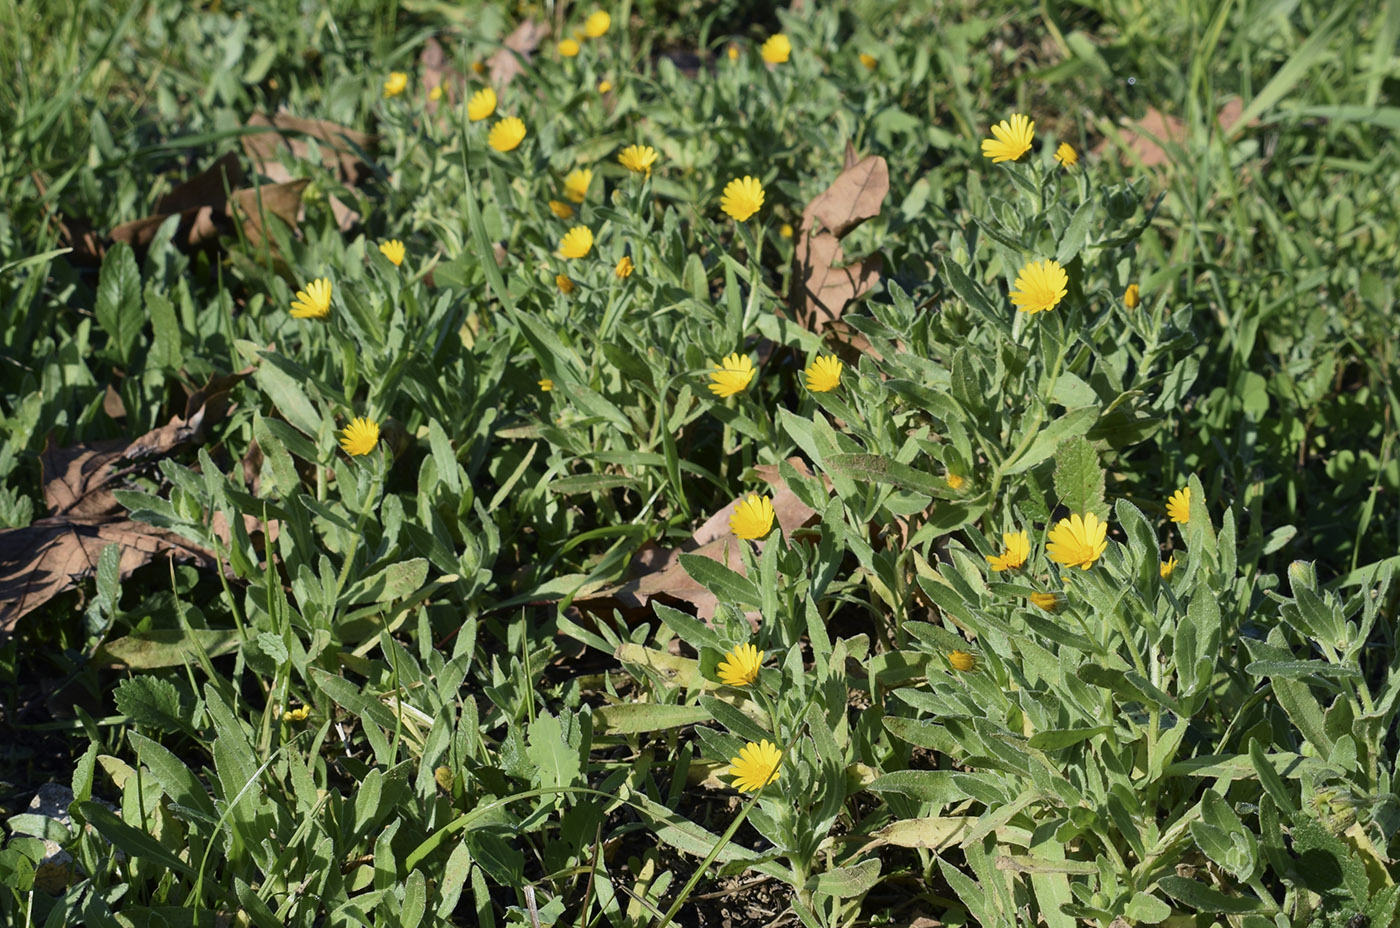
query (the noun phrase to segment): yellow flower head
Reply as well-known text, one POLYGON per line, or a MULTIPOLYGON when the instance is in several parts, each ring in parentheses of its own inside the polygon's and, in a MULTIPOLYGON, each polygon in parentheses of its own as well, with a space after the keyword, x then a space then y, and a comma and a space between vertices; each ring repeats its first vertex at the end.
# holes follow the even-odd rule
POLYGON ((565 220, 571 219, 574 214, 574 208, 568 203, 556 200, 549 200, 548 205, 549 209, 559 218, 565 220))
POLYGON ((566 196, 575 203, 582 203, 586 197, 592 176, 592 169, 584 168, 572 170, 565 178, 564 183, 566 196))
POLYGON ((327 278, 320 278, 306 285, 306 289, 297 292, 291 306, 291 315, 295 318, 324 318, 329 315, 332 291, 332 282, 327 278))
POLYGON ((1022 268, 1015 280, 1016 289, 1010 293, 1011 301, 1019 311, 1031 314, 1054 309, 1067 293, 1068 276, 1062 266, 1052 259, 1029 263, 1022 268))
POLYGON ((300 722, 304 721, 308 718, 310 710, 308 706, 303 705, 296 708, 285 710, 282 715, 283 722, 300 722))
POLYGON ((948 473, 945 478, 946 484, 955 491, 961 489, 965 484, 966 480, 963 476, 953 473, 948 473))
POLYGON ((383 96, 387 99, 403 93, 407 86, 408 80, 408 75, 404 72, 396 72, 391 72, 383 87, 383 96))
POLYGON ((567 276, 563 274, 557 274, 555 280, 556 284, 561 293, 568 295, 572 293, 576 288, 575 283, 567 276))
POLYGON ((1167 514, 1170 520, 1177 523, 1185 523, 1189 521, 1190 515, 1190 486, 1178 489, 1168 500, 1166 506, 1167 514))
POLYGON ((878 65, 878 60, 875 56, 868 53, 863 52, 858 55, 861 64, 869 70, 875 70, 878 65))
POLYGON ((781 753, 777 746, 764 739, 757 743, 749 742, 740 751, 739 756, 732 758, 728 774, 735 777, 732 785, 741 792, 757 791, 778 778, 781 759, 781 753))
POLYGON ((470 120, 475 122, 486 119, 495 113, 498 101, 494 88, 486 87, 472 95, 467 104, 467 113, 470 120))
POLYGON ((792 238, 794 231, 792 225, 788 223, 783 223, 779 229, 779 234, 781 238, 786 239, 792 238))
POLYGON ((1005 550, 1001 556, 987 556, 987 560, 991 565, 993 571, 1000 572, 1010 569, 1016 569, 1023 566, 1030 553, 1030 546, 1027 532, 1023 530, 1018 532, 1004 533, 1003 538, 1005 550))
POLYGON ((741 539, 755 540, 765 536, 771 531, 775 517, 775 512, 770 498, 750 494, 736 506, 730 518, 731 531, 741 539))
POLYGON ((499 152, 509 152, 518 147, 525 137, 526 129, 524 122, 519 117, 506 117, 496 122, 488 134, 488 143, 490 147, 499 152))
POLYGON ((1136 283, 1131 283, 1126 288, 1123 299, 1125 306, 1129 309, 1135 309, 1140 303, 1140 286, 1136 283))
POLYGON ((752 380, 755 374, 754 365, 748 356, 735 353, 722 359, 716 369, 710 374, 711 382, 708 386, 711 392, 722 398, 727 398, 744 391, 752 380))
POLYGON ((765 653, 751 644, 742 644, 728 653, 725 660, 719 664, 717 669, 720 680, 724 685, 736 687, 749 685, 755 681, 758 677, 765 653))
POLYGON ((436 102, 440 101, 444 93, 444 86, 440 84, 431 88, 428 93, 428 99, 432 102, 436 102))
POLYGON ((581 258, 587 255, 593 246, 593 233, 585 226, 580 225, 570 228, 561 241, 559 247, 559 252, 564 258, 573 259, 581 258))
POLYGON ((615 267, 614 274, 619 279, 625 279, 633 273, 635 266, 632 260, 629 256, 624 255, 617 263, 615 267))
POLYGON ((1159 575, 1161 579, 1168 579, 1178 565, 1177 558, 1173 555, 1159 565, 1159 575))
POLYGON ((381 243, 378 250, 392 263, 396 266, 401 266, 406 254, 406 250, 402 241, 397 239, 394 239, 381 243))
POLYGON ((554 382, 550 378, 539 379, 537 383, 539 388, 543 392, 551 392, 554 388, 554 382))
POLYGON ((1072 168, 1078 163, 1079 156, 1076 150, 1067 142, 1061 142, 1054 155, 1055 160, 1067 169, 1072 168))
POLYGON ((351 420, 342 433, 340 440, 340 447, 347 453, 353 456, 360 456, 369 454, 374 448, 378 442, 380 431, 379 425, 372 420, 362 417, 358 417, 351 420))
POLYGON ((791 43, 785 34, 779 33, 768 38, 761 47, 760 51, 764 61, 770 64, 780 64, 788 61, 791 53, 791 43))
POLYGON ((994 138, 982 140, 981 146, 984 157, 991 158, 994 163, 1017 160, 1031 148, 1034 135, 1034 122, 1022 114, 1013 114, 1008 121, 1003 121, 993 126, 991 132, 994 138))
POLYGON ((977 662, 975 656, 968 652, 960 650, 955 650, 947 653, 947 659, 950 666, 954 669, 960 672, 968 672, 973 671, 976 667, 977 662))
POLYGON ((760 181, 750 175, 730 181, 723 190, 720 203, 722 211, 736 221, 743 222, 755 214, 764 204, 764 190, 760 181))
POLYGON ((631 172, 651 174, 651 168, 658 156, 656 150, 650 146, 630 145, 619 154, 618 161, 631 172))
POLYGON ((487 67, 484 62, 480 60, 472 61, 471 68, 473 73, 479 76, 483 75, 487 72, 487 67))
POLYGON ((736 61, 739 57, 740 52, 738 46, 732 43, 727 46, 727 57, 732 61, 736 61))
POLYGON ((840 379, 844 364, 834 356, 819 356, 813 360, 804 373, 807 388, 814 392, 828 392, 836 389, 840 384, 840 379))
POLYGON ((1053 612, 1057 611, 1061 603, 1061 598, 1054 593, 1044 592, 1035 592, 1030 595, 1031 602, 1037 607, 1046 612, 1053 612))
POLYGON ((580 51, 580 45, 574 38, 566 38, 558 42, 557 48, 560 55, 567 58, 576 57, 580 51))
POLYGON ((584 33, 591 38, 599 38, 608 32, 611 24, 611 16, 603 10, 595 10, 586 19, 584 25, 584 33))
POLYGON ((607 94, 613 89, 613 85, 611 81, 604 79, 599 82, 597 86, 597 92, 601 95, 607 94))
POLYGON ((1107 548, 1106 535, 1107 523, 1099 519, 1093 512, 1081 516, 1077 513, 1059 521, 1049 534, 1046 552, 1053 562, 1069 567, 1078 567, 1087 571, 1107 548))

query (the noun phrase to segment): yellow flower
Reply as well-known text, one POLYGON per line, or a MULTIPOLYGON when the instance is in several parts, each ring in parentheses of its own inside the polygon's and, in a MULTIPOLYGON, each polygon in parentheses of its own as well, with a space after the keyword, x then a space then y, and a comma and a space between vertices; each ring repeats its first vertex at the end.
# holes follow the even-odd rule
POLYGON ((1054 612, 1059 608, 1061 601, 1060 597, 1053 593, 1045 592, 1035 592, 1030 595, 1030 599, 1033 604, 1044 611, 1049 612, 1054 612))
POLYGON ((960 650, 955 650, 947 653, 947 658, 948 662, 952 668, 960 672, 969 672, 975 670, 977 662, 975 656, 971 653, 960 650))
POLYGON ((548 205, 549 209, 559 218, 565 220, 571 219, 574 214, 574 209, 570 204, 556 200, 549 200, 548 205))
POLYGON ((1159 575, 1161 579, 1168 579, 1178 565, 1178 562, 1174 555, 1161 563, 1159 569, 1159 575))
POLYGON ((596 10, 586 18, 584 25, 584 33, 591 38, 598 38, 607 33, 611 24, 611 17, 606 11, 596 10))
POLYGON ((304 705, 293 709, 287 709, 282 715, 283 722, 301 722, 306 720, 309 715, 310 708, 304 705))
POLYGON ((585 226, 580 225, 570 228, 561 241, 559 247, 559 252, 564 258, 575 259, 585 257, 591 249, 593 244, 593 233, 585 226))
POLYGON ((566 196, 575 203, 582 203, 586 197, 592 176, 592 169, 584 168, 572 170, 565 178, 564 183, 566 196))
POLYGON ((1027 532, 1023 530, 1018 532, 1004 533, 1003 538, 1005 550, 1001 556, 987 556, 987 560, 991 565, 993 571, 1000 572, 1010 569, 1015 569, 1023 566, 1030 552, 1030 546, 1027 532))
POLYGON ((291 306, 291 315, 295 318, 323 318, 329 315, 332 291, 332 282, 327 278, 322 278, 313 281, 307 285, 305 290, 298 291, 291 306))
POLYGON ((572 293, 576 288, 575 283, 567 276, 563 274, 557 274, 555 280, 556 284, 561 293, 568 295, 572 293))
POLYGON ((730 61, 736 61, 739 57, 740 52, 738 46, 732 43, 727 48, 727 55, 730 61))
POLYGON ((1088 570, 1107 548, 1106 535, 1107 523, 1099 519, 1093 512, 1081 516, 1077 513, 1059 521, 1049 534, 1046 552, 1053 562, 1066 566, 1088 570))
POLYGON ((651 174, 651 168, 658 156, 656 150, 650 146, 630 145, 619 154, 618 161, 631 172, 651 174))
POLYGON ((733 786, 742 792, 755 791, 778 779, 781 754, 777 746, 763 738, 759 743, 748 742, 740 751, 739 756, 732 758, 728 774, 735 777, 733 786))
POLYGON ((718 665, 717 669, 720 680, 724 685, 737 687, 749 685, 757 679, 765 653, 751 644, 742 644, 728 653, 725 660, 718 665))
POLYGON ((874 56, 868 53, 863 52, 858 55, 861 64, 869 70, 875 70, 878 65, 878 59, 874 56))
POLYGON ((383 87, 383 96, 387 99, 403 93, 407 86, 408 80, 408 75, 404 72, 396 72, 391 72, 383 87))
POLYGON ((543 392, 551 392, 554 388, 554 382, 548 378, 544 378, 537 382, 540 390, 543 392))
POLYGON ((794 231, 792 225, 788 223, 783 223, 779 229, 779 234, 781 238, 786 239, 792 238, 794 231))
POLYGON ((472 62, 471 68, 474 74, 479 76, 486 74, 487 68, 484 62, 480 60, 477 60, 472 62))
POLYGON ((840 379, 843 368, 842 362, 834 356, 822 356, 814 359, 804 372, 806 387, 813 392, 828 392, 836 389, 840 384, 840 379))
POLYGON ((557 49, 561 56, 569 58, 576 57, 580 51, 580 45, 574 38, 566 38, 557 43, 557 49))
POLYGON ((481 121, 493 115, 497 106, 497 97, 493 88, 485 87, 474 94, 469 100, 467 106, 467 114, 471 121, 481 121))
POLYGON ((597 92, 601 95, 607 94, 613 89, 613 85, 611 81, 605 79, 600 81, 597 87, 597 92))
POLYGON ((961 489, 965 484, 966 480, 963 476, 953 473, 948 473, 945 478, 946 484, 955 491, 961 489))
POLYGON ((393 239, 379 244, 379 251, 392 263, 397 267, 401 265, 405 257, 406 251, 405 247, 402 241, 397 239, 393 239))
POLYGON ((994 138, 982 140, 981 147, 984 157, 991 158, 994 163, 1017 160, 1031 148, 1034 132, 1034 123, 1024 114, 1013 114, 1009 121, 1003 121, 990 128, 994 138))
POLYGON ((444 89, 442 85, 439 84, 431 88, 428 94, 428 99, 433 102, 437 102, 440 101, 444 93, 444 89))
POLYGON ((1029 263, 1022 268, 1015 280, 1015 289, 1010 295, 1011 301, 1019 311, 1031 314, 1054 309, 1067 293, 1068 276, 1062 266, 1052 258, 1042 261, 1029 263))
POLYGON ((722 211, 735 220, 741 222, 745 221, 755 214, 762 206, 764 201, 764 190, 759 180, 750 176, 730 180, 724 189, 720 203, 722 211))
POLYGON ((710 375, 712 382, 709 386, 710 391, 720 397, 727 398, 744 391, 754 377, 755 369, 751 359, 746 355, 735 353, 721 360, 718 366, 710 375))
POLYGON ((779 33, 768 38, 761 47, 760 51, 764 61, 770 64, 780 64, 788 61, 791 53, 791 43, 785 34, 779 33))
POLYGON ((1126 288, 1123 299, 1125 306, 1129 309, 1135 309, 1140 303, 1140 289, 1138 283, 1132 283, 1126 288))
POLYGON ((1067 169, 1075 166, 1078 162, 1079 156, 1076 150, 1067 142, 1061 142, 1054 155, 1055 160, 1067 169))
POLYGON ((629 256, 624 255, 617 263, 614 272, 615 276, 619 279, 625 279, 633 273, 635 266, 632 260, 629 256))
POLYGON ((771 531, 775 517, 775 512, 770 498, 751 494, 738 504, 730 516, 730 528, 738 538, 752 540, 764 537, 771 531))
POLYGON ((1185 523, 1189 521, 1190 515, 1190 486, 1177 490, 1168 500, 1166 506, 1167 514, 1170 520, 1177 523, 1185 523))
POLYGON ((340 447, 347 453, 353 456, 360 456, 369 454, 374 448, 378 442, 380 431, 379 425, 372 420, 362 417, 358 417, 351 420, 342 433, 340 440, 340 447))
POLYGON ((488 144, 498 152, 508 152, 514 150, 523 140, 526 134, 526 128, 524 122, 517 117, 507 117, 495 122, 488 135, 488 144))

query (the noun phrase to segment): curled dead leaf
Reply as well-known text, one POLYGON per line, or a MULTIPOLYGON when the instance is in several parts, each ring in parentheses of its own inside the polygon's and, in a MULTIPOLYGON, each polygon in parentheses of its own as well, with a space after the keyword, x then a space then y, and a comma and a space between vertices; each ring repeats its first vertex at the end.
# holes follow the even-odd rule
MULTIPOLYGON (((377 137, 329 121, 304 119, 281 113, 270 116, 257 112, 246 122, 249 127, 267 129, 242 136, 244 149, 256 169, 277 184, 293 181, 292 175, 279 161, 278 152, 287 149, 296 160, 310 160, 311 147, 307 139, 315 140, 321 163, 346 187, 358 187, 372 175, 372 169, 361 155, 372 149, 377 137)), ((340 229, 347 232, 359 219, 359 214, 333 195, 327 199, 340 229)))

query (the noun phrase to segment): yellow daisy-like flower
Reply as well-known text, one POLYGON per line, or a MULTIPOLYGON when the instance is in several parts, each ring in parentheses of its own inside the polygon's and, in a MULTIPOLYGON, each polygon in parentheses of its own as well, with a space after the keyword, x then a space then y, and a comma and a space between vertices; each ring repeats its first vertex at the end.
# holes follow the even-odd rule
POLYGON ((486 87, 472 95, 467 104, 467 113, 470 120, 474 122, 486 119, 495 113, 498 101, 494 88, 486 87))
POLYGON ((391 72, 388 78, 383 85, 383 96, 387 99, 403 93, 407 86, 408 80, 408 75, 404 72, 391 72))
POLYGON ((764 204, 764 190, 760 181, 750 175, 730 181, 724 189, 720 202, 722 211, 736 221, 743 222, 755 214, 764 204))
POLYGON ((945 478, 945 483, 952 489, 956 491, 962 488, 966 482, 966 478, 960 475, 953 473, 948 473, 945 478))
POLYGON ((1185 523, 1189 521, 1190 515, 1190 490, 1189 486, 1177 490, 1168 500, 1166 506, 1167 514, 1170 520, 1176 523, 1185 523))
POLYGON ((539 389, 543 392, 551 392, 554 388, 554 382, 549 378, 545 378, 538 381, 537 382, 539 389))
POLYGON ((566 196, 575 203, 582 203, 586 197, 588 189, 590 185, 593 172, 587 168, 580 168, 572 171, 565 177, 564 184, 566 196))
POLYGON ((436 102, 440 101, 444 93, 444 89, 442 85, 439 84, 431 88, 428 93, 428 99, 432 102, 436 102))
POLYGON ((1125 306, 1129 309, 1135 309, 1140 303, 1140 287, 1136 282, 1128 285, 1125 291, 1123 299, 1125 306))
POLYGON ((1042 261, 1029 263, 1022 268, 1015 280, 1016 289, 1010 293, 1011 301, 1019 311, 1031 314, 1054 309, 1067 293, 1068 276, 1062 266, 1052 258, 1042 261))
POLYGON ((742 644, 728 653, 725 660, 718 665, 717 669, 720 680, 724 685, 736 687, 752 684, 758 677, 765 652, 757 649, 753 644, 742 644))
POLYGON ((623 166, 634 173, 643 173, 650 174, 652 165, 656 162, 658 155, 655 149, 650 146, 631 145, 627 147, 619 154, 618 159, 623 166))
POLYGON ((994 138, 982 140, 981 147, 984 157, 991 158, 994 163, 1017 160, 1031 148, 1034 135, 1034 122, 1022 114, 1013 114, 1010 119, 992 126, 991 131, 994 138))
POLYGON ((298 291, 291 305, 291 315, 295 318, 324 318, 329 315, 332 292, 332 282, 327 278, 321 278, 307 284, 305 290, 298 291))
POLYGON ((402 241, 397 239, 393 239, 379 244, 378 250, 392 263, 396 266, 401 266, 406 254, 406 249, 402 241))
POLYGON ((1067 142, 1061 142, 1054 155, 1055 160, 1067 169, 1075 166, 1079 160, 1079 156, 1076 150, 1067 142))
POLYGON ((710 374, 711 382, 708 387, 711 392, 722 398, 727 398, 744 391, 755 376, 755 368, 750 358, 746 355, 735 353, 722 359, 717 368, 710 374))
POLYGON ((1030 599, 1033 605, 1047 612, 1056 612, 1061 603, 1061 598, 1054 593, 1044 592, 1035 592, 1030 595, 1030 599))
POLYGON ((754 540, 762 538, 771 531, 775 517, 775 512, 770 498, 751 494, 736 506, 730 518, 730 526, 733 533, 741 539, 754 540))
POLYGON ((840 380, 843 369, 843 363, 834 356, 821 356, 814 359, 804 372, 805 382, 808 389, 814 392, 828 392, 836 389, 840 384, 840 380))
POLYGON ((597 92, 601 95, 607 94, 613 89, 613 85, 611 81, 605 79, 600 81, 597 87, 597 92))
POLYGON ((614 274, 619 279, 625 279, 633 273, 635 266, 632 260, 629 256, 624 255, 617 263, 615 267, 614 274))
POLYGON ((518 147, 525 137, 526 129, 524 122, 519 117, 506 117, 496 122, 488 134, 488 144, 495 150, 503 153, 511 151, 518 147))
POLYGON ((973 671, 976 667, 977 662, 975 656, 968 652, 960 650, 955 650, 947 653, 947 659, 950 666, 954 669, 960 672, 968 672, 973 671))
POLYGON ((581 258, 587 255, 593 246, 593 233, 585 226, 580 225, 570 228, 561 241, 559 247, 559 252, 564 258, 573 259, 581 258))
POLYGON ((1177 558, 1173 555, 1159 565, 1159 575, 1161 579, 1168 579, 1178 565, 1177 558))
POLYGON ((1002 534, 1006 550, 999 556, 987 556, 987 560, 990 564, 993 571, 1000 572, 1010 569, 1016 569, 1023 566, 1030 553, 1030 546, 1027 531, 1022 531, 1002 534))
POLYGON ((285 710, 282 715, 282 721, 287 722, 300 722, 304 721, 308 718, 310 711, 309 707, 304 705, 294 708, 285 710))
POLYGON ((763 60, 771 65, 788 62, 792 49, 790 41, 785 34, 779 33, 768 38, 763 44, 760 49, 763 60))
POLYGON ((1078 567, 1087 571, 1104 552, 1107 546, 1106 535, 1107 523, 1099 519, 1093 512, 1081 516, 1077 513, 1059 521, 1049 534, 1046 552, 1052 561, 1068 567, 1078 567))
POLYGON ((580 51, 580 45, 574 38, 566 38, 557 43, 557 49, 560 55, 567 58, 576 57, 580 51))
POLYGON ((861 64, 869 70, 875 70, 878 65, 878 59, 874 56, 868 53, 863 52, 858 55, 861 64))
POLYGON ((736 778, 732 785, 741 792, 757 791, 778 778, 782 754, 777 746, 764 739, 757 743, 749 742, 740 751, 739 756, 732 758, 728 774, 736 778))
POLYGON ((779 229, 779 234, 781 238, 786 239, 792 238, 794 231, 792 225, 788 223, 783 223, 779 229))
POLYGON ((549 209, 559 218, 565 220, 571 219, 574 214, 574 209, 570 204, 556 200, 549 200, 548 205, 549 209))
POLYGON ((361 456, 369 454, 375 447, 379 440, 380 428, 376 422, 364 417, 353 418, 343 431, 340 440, 340 447, 347 453, 353 456, 361 456))
POLYGON ((555 280, 556 284, 559 290, 565 295, 571 294, 576 288, 575 283, 567 276, 563 274, 557 274, 555 280))
POLYGON ((735 61, 739 58, 740 52, 737 45, 732 43, 726 48, 727 56, 731 61, 735 61))
POLYGON ((603 10, 595 10, 586 19, 584 25, 584 33, 591 38, 599 38, 608 32, 611 24, 611 16, 603 10))

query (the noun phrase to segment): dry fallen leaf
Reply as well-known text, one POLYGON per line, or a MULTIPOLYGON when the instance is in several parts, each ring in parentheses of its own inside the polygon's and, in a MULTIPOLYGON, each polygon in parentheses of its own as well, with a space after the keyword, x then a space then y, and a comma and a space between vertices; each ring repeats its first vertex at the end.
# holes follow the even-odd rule
MULTIPOLYGON (((1167 146, 1184 146, 1188 139, 1189 130, 1185 122, 1176 116, 1165 114, 1154 108, 1149 108, 1142 119, 1123 123, 1121 128, 1124 144, 1122 161, 1128 165, 1139 163, 1148 168, 1174 163, 1174 157, 1167 151, 1167 146)), ((1217 125, 1227 133, 1238 122, 1243 110, 1241 98, 1233 97, 1224 104, 1217 115, 1217 125)), ((1116 143, 1105 137, 1092 151, 1097 156, 1102 156, 1116 143)))
MULTIPOLYGON (((246 123, 251 127, 267 127, 268 131, 243 136, 244 149, 257 170, 276 183, 290 182, 293 177, 278 159, 278 152, 286 148, 297 160, 309 160, 311 151, 306 137, 316 140, 321 163, 347 187, 357 187, 371 176, 372 171, 359 152, 369 152, 375 141, 374 136, 324 120, 308 120, 281 113, 270 117, 256 112, 246 123)), ((340 230, 347 231, 360 219, 359 215, 336 197, 327 197, 340 230)))
POLYGON ((520 23, 503 42, 503 46, 487 59, 491 83, 499 89, 505 86, 522 73, 542 41, 550 32, 549 24, 527 20, 520 23))
POLYGON ((436 37, 430 37, 426 42, 419 58, 419 71, 426 101, 425 110, 430 114, 435 114, 440 103, 453 104, 461 97, 466 78, 454 68, 446 51, 436 37), (440 100, 433 100, 429 95, 433 89, 442 87, 442 96, 440 100))

